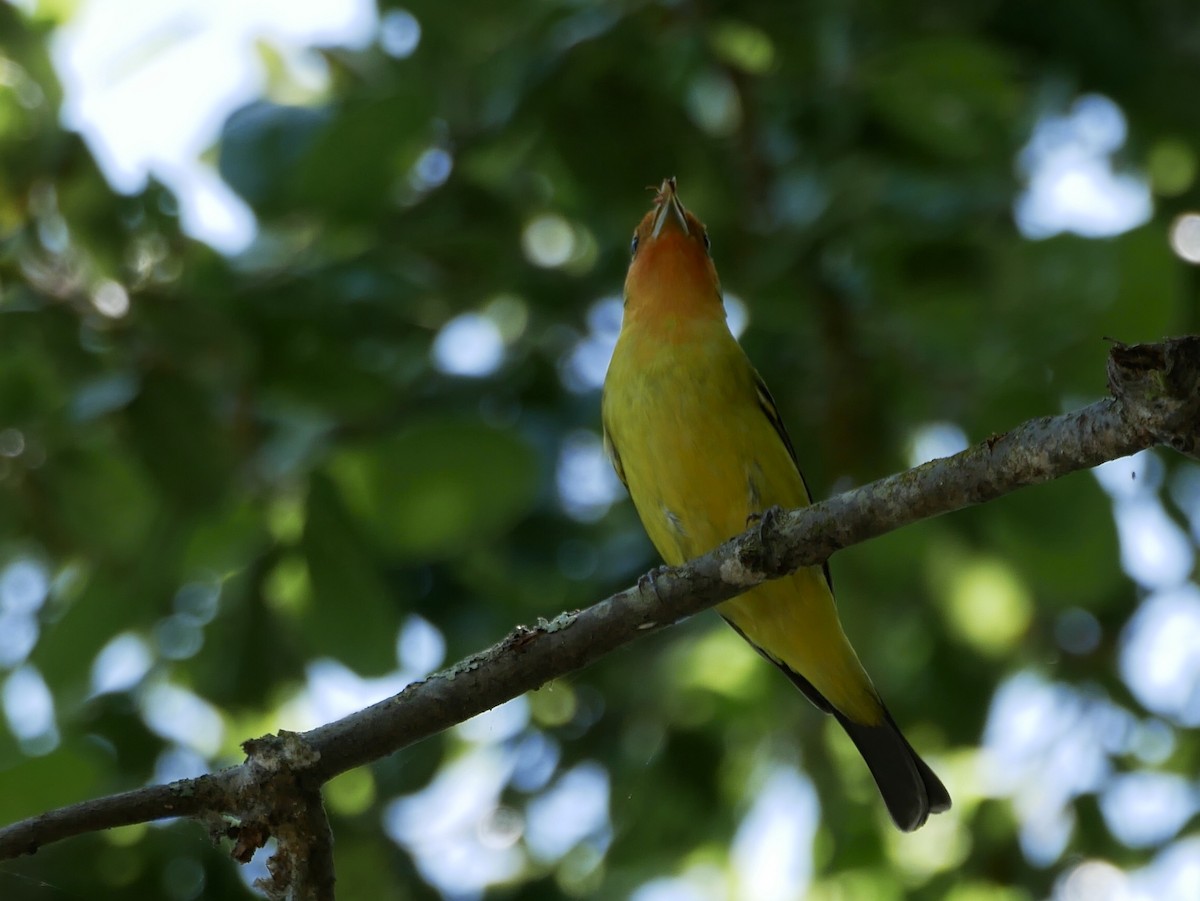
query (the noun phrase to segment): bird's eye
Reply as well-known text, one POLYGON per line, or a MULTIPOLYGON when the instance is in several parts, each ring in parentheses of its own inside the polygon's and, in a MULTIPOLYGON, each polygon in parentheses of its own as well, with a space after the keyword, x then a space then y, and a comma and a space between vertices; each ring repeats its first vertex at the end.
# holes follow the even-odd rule
POLYGON ((706 251, 711 252, 711 240, 706 230, 703 235, 703 240, 706 251))
POLYGON ((639 236, 635 233, 632 238, 630 248, 631 257, 636 255, 638 249, 639 241, 639 236))

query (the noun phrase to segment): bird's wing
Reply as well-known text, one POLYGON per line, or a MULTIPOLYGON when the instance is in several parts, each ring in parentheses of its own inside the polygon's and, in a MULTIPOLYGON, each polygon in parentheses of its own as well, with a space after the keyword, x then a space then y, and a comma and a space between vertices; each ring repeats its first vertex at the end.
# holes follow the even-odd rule
MULTIPOLYGON (((753 375, 757 401, 758 405, 783 443, 800 477, 808 502, 812 503, 812 496, 803 473, 800 468, 794 446, 783 423, 776 404, 769 390, 759 374, 754 370, 753 375)), ((826 581, 832 592, 833 584, 829 563, 827 559, 822 567, 826 581)), ((615 459, 615 450, 609 454, 615 459)), ((619 465, 614 462, 620 472, 619 465)), ((606 437, 606 448, 608 442, 606 437)))
MULTIPOLYGON (((798 471, 799 467, 796 451, 784 426, 776 404, 769 390, 759 374, 755 371, 753 375, 758 405, 782 441, 798 471)), ((805 483, 805 493, 809 494, 807 484, 805 483)))
POLYGON ((628 491, 628 485, 620 456, 613 440, 607 424, 603 424, 602 428, 603 432, 603 444, 604 450, 619 479, 628 491))

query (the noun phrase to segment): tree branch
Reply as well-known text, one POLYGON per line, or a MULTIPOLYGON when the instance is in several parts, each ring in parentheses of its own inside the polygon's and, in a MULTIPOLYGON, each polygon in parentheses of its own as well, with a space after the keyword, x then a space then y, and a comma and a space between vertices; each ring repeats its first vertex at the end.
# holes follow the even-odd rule
POLYGON ((641 586, 627 589, 579 612, 564 613, 533 628, 519 627, 496 645, 377 704, 305 734, 320 757, 318 770, 324 780, 414 743, 565 674, 589 665, 639 635, 651 633, 801 566, 820 564, 835 552, 921 520, 991 500, 1012 492, 1163 443, 1194 454, 1200 429, 1200 337, 1186 337, 1154 345, 1114 346, 1109 358, 1110 397, 1077 411, 1033 420, 948 458, 938 459, 803 508, 769 518, 765 528, 754 527, 703 556, 679 567, 657 571, 641 586))
POLYGON ((75 804, 35 816, 0 829, 0 860, 36 852, 41 846, 89 832, 183 816, 198 817, 208 812, 225 809, 226 797, 220 774, 209 774, 199 777, 125 792, 75 804))
POLYGON ((519 626, 499 643, 372 706, 301 735, 287 733, 246 743, 247 762, 219 773, 70 806, 0 829, 0 860, 34 852, 44 844, 98 829, 180 815, 214 819, 225 813, 240 819, 239 827, 213 830, 238 837, 233 855, 244 860, 272 834, 280 840, 281 855, 272 860, 273 890, 307 884, 305 898, 332 898, 333 868, 328 824, 320 805, 319 787, 335 775, 387 755, 599 659, 616 648, 799 567, 820 564, 834 552, 920 520, 969 506, 1157 445, 1167 445, 1194 457, 1200 449, 1200 337, 1185 337, 1151 345, 1113 346, 1108 366, 1111 397, 1070 413, 1033 420, 949 458, 935 460, 802 509, 776 514, 705 555, 680 567, 656 571, 638 584, 583 610, 565 613, 531 627, 519 626), (316 863, 303 864, 298 849, 315 850, 316 863))
POLYGON ((274 901, 332 901, 334 894, 333 838, 320 792, 321 782, 311 774, 318 757, 302 735, 282 730, 278 736, 269 736, 244 742, 249 759, 242 768, 250 771, 239 774, 243 797, 240 828, 233 856, 245 863, 272 834, 277 839, 278 849, 268 862, 269 878, 255 882, 274 901))

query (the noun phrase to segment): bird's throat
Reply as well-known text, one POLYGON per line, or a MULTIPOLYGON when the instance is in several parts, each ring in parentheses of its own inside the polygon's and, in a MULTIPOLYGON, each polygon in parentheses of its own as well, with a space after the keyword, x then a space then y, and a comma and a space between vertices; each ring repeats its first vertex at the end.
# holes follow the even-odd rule
POLYGON ((663 340, 686 340, 687 325, 725 320, 719 280, 707 255, 697 257, 689 247, 652 246, 630 268, 625 287, 625 317, 628 325, 636 324, 639 328, 661 331, 663 340))

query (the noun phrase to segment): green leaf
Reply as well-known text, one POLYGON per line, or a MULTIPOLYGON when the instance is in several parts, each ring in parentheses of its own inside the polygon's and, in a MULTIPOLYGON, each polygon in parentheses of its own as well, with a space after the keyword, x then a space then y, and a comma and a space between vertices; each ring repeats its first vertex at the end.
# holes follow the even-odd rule
POLYGON ((0 777, 9 790, 0 791, 0 823, 7 824, 70 803, 83 800, 99 791, 100 777, 106 768, 103 764, 97 746, 79 743, 61 746, 51 755, 31 759, 12 768, 0 771, 0 777))
POLYGON ((435 421, 413 426, 390 440, 343 451, 331 461, 330 470, 346 501, 385 549, 407 560, 431 560, 457 556, 470 545, 494 540, 530 509, 537 490, 537 462, 531 447, 514 433, 471 422, 435 421))
POLYGON ((895 134, 940 157, 967 159, 989 155, 1006 155, 1012 150, 1012 121, 1019 108, 1020 94, 1011 74, 1015 68, 1003 50, 964 36, 921 39, 904 43, 878 57, 866 71, 867 89, 871 108, 895 134))
POLYGON ((143 547, 153 522, 157 497, 153 486, 133 460, 110 447, 102 446, 91 450, 66 449, 52 460, 45 473, 39 473, 39 484, 44 475, 46 493, 53 501, 54 527, 65 531, 78 548, 84 548, 103 557, 109 555, 124 559, 136 556, 143 547))
POLYGON ((1110 502, 1096 481, 1084 472, 1008 495, 975 512, 972 517, 986 536, 985 547, 1002 555, 1030 576, 1043 609, 1063 609, 1074 604, 1095 612, 1128 590, 1120 569, 1117 536, 1110 502))
POLYGON ((428 118, 429 102, 428 92, 410 84, 392 85, 394 93, 381 98, 367 97, 339 109, 327 128, 318 135, 299 169, 296 191, 300 203, 342 216, 359 217, 374 215, 395 202, 398 190, 406 189, 403 179, 421 151, 430 143, 428 118))
POLYGON ((285 212, 289 206, 297 170, 320 130, 327 125, 332 116, 331 110, 256 102, 236 110, 225 124, 220 147, 219 173, 261 216, 285 212), (262 159, 272 159, 272 166, 262 166, 262 159))
POLYGON ((1119 275, 1114 303, 1099 322, 1105 335, 1127 343, 1158 340, 1167 335, 1191 328, 1187 318, 1191 315, 1184 303, 1184 270, 1173 255, 1161 228, 1151 224, 1124 234, 1115 241, 1119 275))
POLYGON ((153 369, 144 379, 141 390, 127 410, 132 443, 145 468, 163 491, 186 509, 202 509, 210 507, 226 493, 232 474, 232 453, 226 435, 214 415, 210 398, 203 393, 197 384, 181 374, 153 369))
POLYGON ((314 653, 319 656, 332 656, 350 663, 359 672, 383 672, 396 666, 395 645, 399 624, 398 600, 392 597, 382 578, 368 542, 360 535, 356 524, 345 508, 335 488, 326 477, 318 475, 310 483, 305 529, 301 542, 313 593, 313 602, 300 615, 300 626, 314 653))

